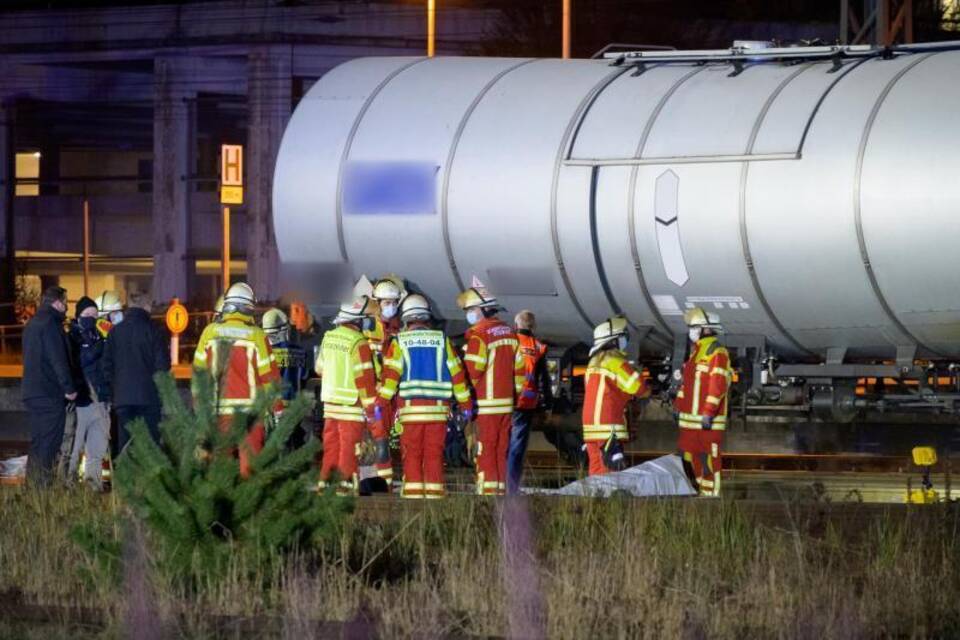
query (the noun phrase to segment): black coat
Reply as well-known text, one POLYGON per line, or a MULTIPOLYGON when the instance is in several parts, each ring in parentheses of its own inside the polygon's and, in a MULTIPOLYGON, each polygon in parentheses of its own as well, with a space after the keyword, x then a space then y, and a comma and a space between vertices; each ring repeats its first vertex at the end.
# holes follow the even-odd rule
POLYGON ((65 401, 64 395, 77 392, 74 373, 71 368, 71 360, 68 339, 63 327, 65 316, 49 305, 44 305, 26 325, 23 336, 23 376, 21 392, 23 400, 40 399, 65 401))
POLYGON ((73 364, 79 366, 82 372, 83 384, 77 386, 84 387, 78 390, 77 406, 85 406, 94 400, 89 390, 95 391, 98 400, 106 402, 110 401, 110 390, 106 388, 102 371, 102 358, 105 345, 105 340, 96 327, 86 329, 81 326, 78 319, 71 323, 69 335, 72 348, 73 364))
POLYGON ((145 309, 131 308, 124 312, 124 319, 112 328, 107 338, 102 363, 102 370, 106 386, 112 390, 111 401, 116 406, 160 406, 161 402, 153 379, 154 373, 170 370, 169 342, 163 330, 153 322, 145 309))

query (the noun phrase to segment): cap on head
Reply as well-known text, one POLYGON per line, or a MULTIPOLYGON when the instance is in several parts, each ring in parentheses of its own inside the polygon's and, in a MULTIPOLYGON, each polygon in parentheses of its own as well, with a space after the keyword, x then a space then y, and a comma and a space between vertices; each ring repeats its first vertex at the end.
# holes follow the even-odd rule
POLYGON ((695 307, 687 310, 684 314, 684 322, 689 327, 699 327, 707 329, 719 330, 721 327, 719 316, 715 313, 706 311, 700 307, 695 307))
POLYGON ((401 277, 394 274, 390 274, 379 279, 373 284, 371 296, 374 300, 380 301, 387 300, 401 301, 407 294, 403 280, 401 277))
POLYGON ((238 282, 231 285, 223 295, 223 312, 227 313, 236 312, 249 312, 256 306, 256 300, 254 292, 250 286, 244 282, 238 282))
POLYGON ((589 354, 592 356, 604 346, 617 339, 628 334, 628 327, 626 318, 618 316, 606 320, 595 327, 593 333, 593 344, 589 354))
POLYGON ((433 317, 429 302, 425 297, 419 294, 410 294, 404 300, 401 306, 401 318, 405 323, 414 320, 429 320, 433 317))
POLYGON ((92 308, 96 310, 97 306, 93 299, 86 296, 83 296, 77 301, 76 306, 75 317, 80 318, 85 310, 92 308))
POLYGON ((369 297, 364 295, 356 298, 351 302, 341 304, 337 313, 332 322, 337 325, 361 321, 363 318, 373 316, 378 312, 378 306, 376 302, 369 297))

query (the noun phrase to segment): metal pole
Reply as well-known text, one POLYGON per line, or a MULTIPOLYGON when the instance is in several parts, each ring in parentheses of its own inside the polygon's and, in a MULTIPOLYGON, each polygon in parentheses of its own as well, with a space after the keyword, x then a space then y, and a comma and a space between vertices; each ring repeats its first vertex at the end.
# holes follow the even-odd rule
POLYGON ((89 296, 90 266, 90 221, 89 200, 85 197, 83 201, 83 284, 84 296, 89 296))
POLYGON ((562 0, 562 59, 569 59, 571 56, 571 8, 572 0, 562 0))
POLYGON ((879 0, 877 8, 876 37, 876 44, 883 46, 887 46, 891 44, 889 35, 889 18, 890 0, 879 0))
POLYGON ((436 9, 436 0, 427 0, 427 57, 434 57, 435 53, 436 9))
POLYGON ((849 0, 841 0, 840 15, 840 43, 845 46, 848 43, 849 33, 849 0))
POLYGON ((223 210, 222 226, 223 230, 222 249, 222 289, 224 293, 230 285, 230 261, 231 257, 230 234, 230 208, 224 205, 223 210))
POLYGON ((903 9, 905 13, 904 18, 904 43, 909 44, 914 43, 914 39, 913 18, 914 14, 913 9, 913 0, 905 0, 905 5, 903 9))

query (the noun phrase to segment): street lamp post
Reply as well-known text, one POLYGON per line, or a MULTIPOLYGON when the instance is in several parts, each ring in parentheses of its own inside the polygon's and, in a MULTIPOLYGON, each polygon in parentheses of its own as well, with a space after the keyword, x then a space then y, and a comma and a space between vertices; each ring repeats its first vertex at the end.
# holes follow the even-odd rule
POLYGON ((562 0, 562 59, 569 59, 571 56, 571 8, 572 0, 562 0))

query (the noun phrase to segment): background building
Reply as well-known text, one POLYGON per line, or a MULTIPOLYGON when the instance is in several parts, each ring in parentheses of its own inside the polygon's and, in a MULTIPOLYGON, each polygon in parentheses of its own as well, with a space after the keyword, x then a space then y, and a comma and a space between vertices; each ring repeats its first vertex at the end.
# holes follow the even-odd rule
MULTIPOLYGON (((136 5, 107 0, 9 0, 0 14, 0 317, 0 325, 13 323, 16 300, 30 300, 44 285, 60 282, 74 300, 83 294, 84 202, 89 212, 89 292, 149 290, 160 304, 176 295, 197 308, 209 308, 220 289, 221 218, 217 190, 220 145, 226 143, 245 145, 245 204, 235 208, 232 225, 233 274, 247 278, 266 299, 283 295, 271 222, 271 185, 274 157, 291 111, 316 79, 343 60, 366 55, 422 55, 425 50, 426 0, 336 1, 331 0, 250 2, 242 0, 136 5)), ((774 3, 736 0, 575 0, 573 56, 587 56, 611 41, 696 48, 728 46, 733 38, 777 38, 785 42, 816 38, 832 41, 838 37, 839 0, 774 3)), ((437 54, 559 56, 561 0, 441 0, 437 15, 437 54)), ((956 25, 956 2, 914 0, 918 39, 949 35, 943 24, 956 25)), ((881 0, 847 1, 860 16, 881 0)), ((902 0, 885 0, 895 9, 902 0)))

